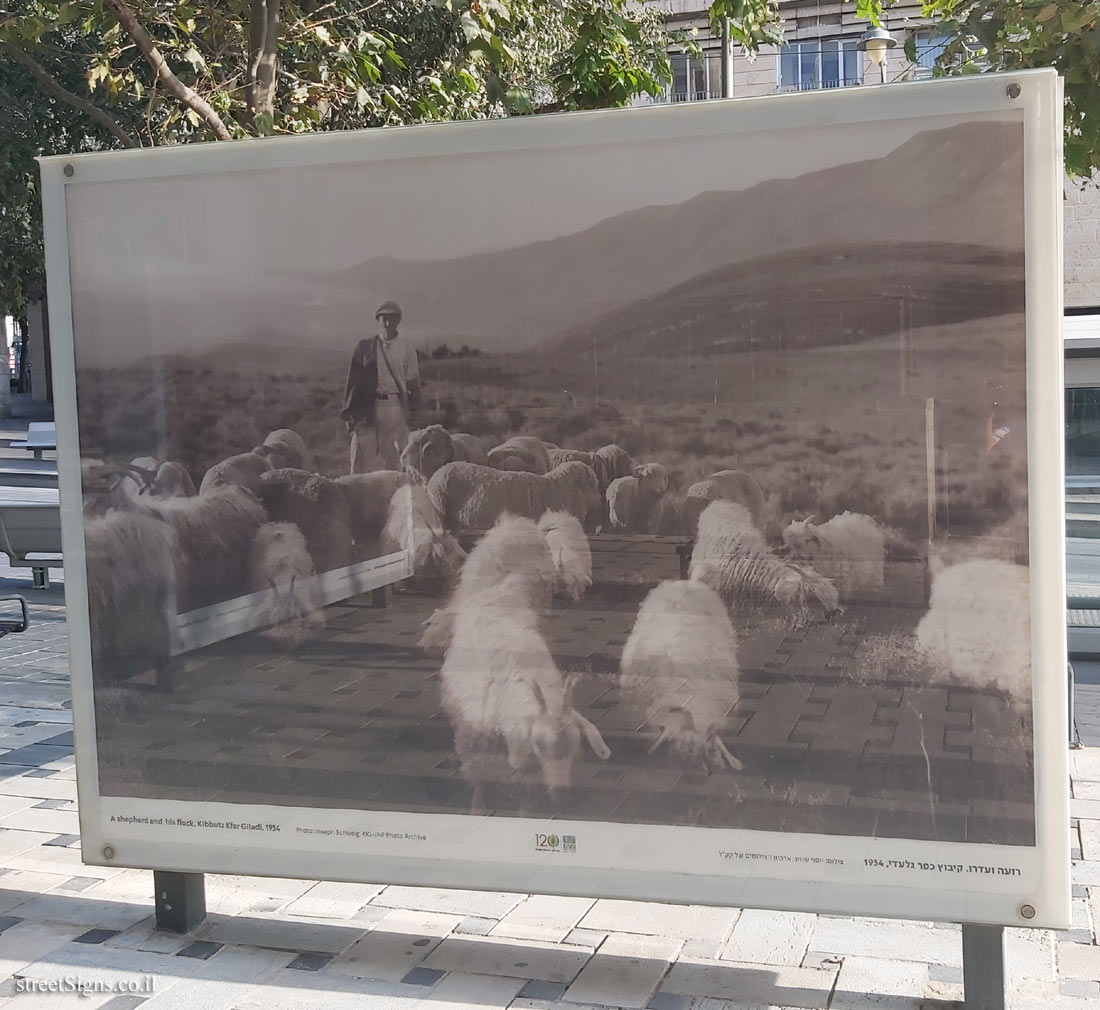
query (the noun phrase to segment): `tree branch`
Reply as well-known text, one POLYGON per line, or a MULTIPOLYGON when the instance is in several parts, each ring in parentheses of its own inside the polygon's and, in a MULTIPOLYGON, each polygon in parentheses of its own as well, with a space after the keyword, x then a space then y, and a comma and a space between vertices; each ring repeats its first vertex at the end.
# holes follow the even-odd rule
POLYGON ((63 87, 50 73, 28 54, 19 48, 7 42, 0 41, 0 53, 28 69, 46 93, 80 111, 106 130, 125 147, 132 148, 140 146, 114 119, 98 106, 63 87))
POLYGON ((249 41, 250 47, 249 61, 248 104, 257 132, 264 133, 271 131, 274 115, 274 105, 277 83, 276 71, 280 24, 280 0, 252 0, 250 7, 249 41))
POLYGON ((120 25, 133 40, 142 54, 153 68, 164 89, 197 114, 212 130, 219 140, 230 140, 231 136, 225 124, 216 111, 192 89, 186 85, 172 72, 151 37, 139 23, 125 0, 104 0, 105 5, 116 17, 120 25))

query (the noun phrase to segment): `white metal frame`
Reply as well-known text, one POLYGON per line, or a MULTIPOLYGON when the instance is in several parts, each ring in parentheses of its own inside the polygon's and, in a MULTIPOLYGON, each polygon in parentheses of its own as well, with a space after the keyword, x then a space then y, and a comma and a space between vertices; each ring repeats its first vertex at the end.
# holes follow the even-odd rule
POLYGON ((1061 283, 1061 114, 1059 82, 1053 70, 626 110, 190 146, 43 160, 42 168, 65 556, 74 714, 83 856, 90 863, 202 872, 236 872, 617 897, 1060 928, 1069 925, 1069 897, 1063 514, 1061 283), (1026 146, 1027 329, 1037 846, 1029 847, 610 823, 146 800, 100 795, 91 678, 86 576, 82 565, 83 541, 65 195, 67 184, 433 155, 599 145, 621 141, 660 140, 684 144, 717 131, 761 131, 949 115, 983 115, 1020 110, 1026 146), (575 851, 535 849, 537 832, 576 837, 575 851), (944 872, 943 865, 987 867, 993 872, 944 872), (897 861, 904 869, 874 869, 875 861, 897 861), (201 828, 199 818, 224 826, 201 828))

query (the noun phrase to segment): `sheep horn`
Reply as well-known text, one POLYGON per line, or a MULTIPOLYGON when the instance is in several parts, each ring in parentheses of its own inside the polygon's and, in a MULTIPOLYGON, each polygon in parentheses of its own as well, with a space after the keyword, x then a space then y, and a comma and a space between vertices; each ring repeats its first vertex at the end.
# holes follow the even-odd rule
POLYGON ((731 769, 740 771, 743 767, 742 763, 730 752, 720 737, 715 737, 713 746, 718 753, 720 758, 725 760, 731 769))
POLYGON ((648 749, 647 753, 651 754, 655 752, 672 734, 671 728, 665 727, 660 733, 652 745, 648 749))
POLYGON ((123 467, 124 475, 132 475, 138 477, 141 483, 139 494, 143 494, 150 490, 154 485, 156 480, 156 470, 152 470, 130 463, 123 467))

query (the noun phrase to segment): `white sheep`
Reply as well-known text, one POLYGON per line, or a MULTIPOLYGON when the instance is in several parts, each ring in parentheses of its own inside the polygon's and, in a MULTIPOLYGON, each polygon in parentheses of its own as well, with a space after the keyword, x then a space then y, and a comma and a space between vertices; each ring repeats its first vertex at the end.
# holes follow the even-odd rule
POLYGON ((182 464, 172 461, 161 462, 151 457, 140 457, 133 460, 127 468, 131 474, 124 482, 125 489, 133 496, 148 494, 158 497, 191 497, 197 493, 194 483, 189 473, 182 464))
POLYGON ((655 534, 659 528, 663 512, 664 496, 668 487, 667 470, 659 463, 646 463, 635 467, 631 475, 613 480, 608 487, 606 494, 610 525, 614 529, 630 532, 655 534))
POLYGON ((834 582, 842 600, 847 600, 858 594, 882 592, 884 583, 885 535, 872 517, 847 511, 818 526, 810 518, 790 523, 783 532, 783 540, 792 556, 806 560, 818 573, 834 582))
POLYGON ((384 555, 403 550, 408 554, 414 574, 419 575, 430 569, 439 573, 449 585, 465 560, 465 553, 453 536, 447 532, 424 485, 417 483, 400 486, 391 498, 387 521, 380 535, 380 552, 384 555))
POLYGON ((918 650, 950 676, 970 686, 980 688, 992 686, 1001 689, 1015 706, 1026 709, 1032 698, 1031 622, 1028 567, 1001 560, 982 559, 969 561, 942 569, 933 576, 929 609, 916 628, 915 637, 918 650))
POLYGON ((540 519, 538 525, 548 544, 557 574, 558 585, 572 600, 577 601, 592 584, 592 560, 590 547, 582 525, 576 517, 569 513, 547 511, 540 519))
POLYGON ((827 613, 839 609, 839 600, 835 586, 808 566, 795 564, 778 558, 772 553, 746 507, 733 502, 718 500, 710 503, 701 515, 689 570, 690 579, 704 582, 724 597, 741 606, 772 600, 801 611, 811 597, 817 600, 827 613))
POLYGON ((582 520, 599 502, 598 482, 593 469, 578 461, 570 461, 542 475, 525 472, 509 472, 465 462, 454 462, 441 467, 429 480, 428 489, 449 530, 472 529, 489 529, 505 512, 538 520, 545 511, 566 511, 582 520))
POLYGON ((644 599, 622 656, 620 683, 621 700, 644 719, 644 725, 657 733, 649 753, 666 744, 677 757, 693 764, 701 763, 707 772, 743 767, 727 748, 720 735, 728 728, 729 716, 739 697, 736 636, 727 611, 719 595, 701 582, 672 580, 659 583, 644 599))
POLYGON ((698 519, 709 503, 716 500, 732 501, 743 505, 748 509, 757 528, 763 532, 765 528, 766 514, 766 500, 763 490, 754 478, 744 471, 724 470, 715 473, 705 479, 691 485, 687 490, 681 514, 682 531, 686 534, 694 537, 698 526, 698 519))
POLYGON ((313 467, 312 456, 299 434, 292 429, 284 428, 270 432, 261 445, 254 448, 251 453, 268 458, 271 468, 276 469, 288 467, 312 471, 313 467))
POLYGON ((396 491, 409 483, 409 475, 401 471, 380 470, 367 473, 339 476, 335 481, 345 498, 348 505, 352 536, 357 545, 376 545, 389 515, 390 503, 396 491))
POLYGON ((250 593, 261 594, 261 620, 264 630, 260 633, 281 648, 289 651, 300 645, 325 626, 324 604, 315 570, 304 538, 297 526, 291 523, 265 523, 257 531, 251 542, 248 565, 248 589, 250 593))
POLYGON ((353 544, 351 511, 346 496, 337 482, 327 477, 294 468, 284 468, 266 472, 260 476, 260 498, 272 521, 295 523, 304 535, 317 573, 322 573, 347 567, 356 560, 353 544))
POLYGON ((572 707, 572 680, 562 676, 540 631, 533 586, 525 575, 515 573, 464 604, 456 616, 453 639, 440 671, 442 705, 453 728, 456 752, 462 763, 462 775, 474 786, 473 811, 484 810, 484 787, 493 747, 503 742, 510 768, 519 771, 534 760, 538 764, 544 785, 552 792, 570 786, 573 765, 580 752, 582 736, 599 758, 606 759, 611 753, 597 727, 572 707))
POLYGON ((447 463, 455 461, 465 461, 489 466, 488 456, 476 436, 464 433, 451 433, 440 425, 431 425, 425 428, 411 432, 405 447, 401 452, 400 461, 403 470, 415 479, 426 482, 436 470, 447 463))
POLYGON ((201 494, 218 487, 233 486, 242 486, 259 497, 261 484, 260 479, 261 475, 273 469, 270 461, 265 457, 249 451, 229 457, 211 466, 204 475, 199 490, 201 494))
POLYGON ((119 680, 151 670, 163 671, 173 650, 176 606, 173 566, 174 538, 171 526, 154 516, 141 512, 112 510, 103 515, 84 519, 85 560, 88 578, 88 603, 93 674, 97 684, 119 680))
POLYGON ((450 645, 455 616, 465 603, 480 596, 512 575, 522 576, 526 581, 525 597, 540 614, 549 607, 559 575, 546 534, 531 519, 505 514, 476 544, 465 561, 457 584, 446 605, 436 610, 425 622, 420 644, 425 650, 442 652, 450 645))
POLYGON ((601 494, 606 494, 607 488, 614 479, 621 477, 630 476, 637 465, 627 452, 617 445, 608 444, 592 452, 572 449, 550 448, 548 452, 551 469, 567 461, 581 461, 592 467, 598 478, 601 494))
POLYGON ((552 468, 547 444, 532 436, 516 435, 490 450, 487 455, 489 465, 495 468, 512 471, 524 471, 539 474, 548 473, 552 468))

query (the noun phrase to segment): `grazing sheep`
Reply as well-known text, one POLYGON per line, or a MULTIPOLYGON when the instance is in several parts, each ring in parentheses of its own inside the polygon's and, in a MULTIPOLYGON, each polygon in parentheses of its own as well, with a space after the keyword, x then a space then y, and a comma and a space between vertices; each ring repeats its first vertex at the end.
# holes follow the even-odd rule
POLYGON ((304 442, 297 432, 287 428, 282 428, 269 433, 262 444, 251 451, 268 459, 272 469, 277 469, 290 467, 309 471, 313 470, 312 457, 304 442))
POLYGON ((172 651, 176 607, 173 574, 173 528, 151 515, 113 510, 105 515, 84 520, 85 555, 88 578, 88 604, 93 674, 97 682, 116 681, 153 669, 160 670, 167 664, 172 651))
POLYGON ((340 476, 334 480, 344 496, 349 508, 352 535, 356 544, 373 544, 377 542, 389 515, 390 503, 396 491, 409 483, 409 476, 401 471, 380 470, 366 473, 340 476))
POLYGON ((793 557, 806 560, 819 573, 834 582, 842 600, 846 600, 861 592, 881 592, 884 584, 885 537, 875 520, 869 516, 846 511, 820 525, 815 525, 810 518, 790 523, 783 532, 783 540, 793 557))
POLYGON ((522 576, 527 582, 530 605, 540 613, 548 609, 554 588, 559 576, 547 535, 531 519, 505 514, 472 549, 462 569, 459 581, 445 607, 437 609, 425 622, 420 644, 425 650, 442 652, 450 645, 456 613, 466 604, 512 575, 522 576))
POLYGON ((410 557, 414 574, 419 575, 430 569, 439 573, 448 585, 456 576, 466 555, 455 539, 444 529, 440 518, 424 485, 417 483, 400 486, 391 499, 387 521, 380 537, 380 549, 382 555, 404 550, 410 557))
POLYGON ((117 467, 97 461, 81 461, 81 486, 83 498, 83 512, 86 517, 100 517, 112 510, 132 510, 141 486, 145 486, 146 478, 141 474, 135 474, 130 466, 117 467))
POLYGON ((687 491, 681 514, 682 530, 686 535, 694 536, 697 530, 699 517, 710 502, 717 500, 733 501, 745 506, 750 512, 753 522, 760 531, 764 532, 766 517, 766 499, 763 491, 755 479, 743 471, 726 470, 714 473, 709 477, 690 486, 687 491))
POLYGON ((248 564, 248 592, 264 594, 262 604, 263 635, 279 647, 289 651, 306 641, 314 631, 325 627, 323 601, 316 573, 301 531, 293 523, 264 523, 252 539, 248 564))
POLYGON ((203 477, 199 490, 201 494, 219 487, 232 486, 242 486, 259 498, 261 486, 261 475, 273 469, 267 457, 251 452, 234 455, 215 464, 207 470, 203 477))
POLYGON ((447 463, 455 461, 466 461, 489 466, 488 456, 475 436, 463 433, 451 433, 439 424, 411 432, 400 457, 401 468, 414 479, 426 482, 436 470, 447 463))
POLYGON ((566 511, 582 520, 599 501, 598 481, 593 470, 582 462, 570 461, 542 475, 524 472, 509 472, 465 462, 447 463, 429 479, 428 489, 449 530, 470 529, 489 529, 505 512, 538 520, 545 511, 566 511))
POLYGON ((551 792, 570 786, 573 764, 580 752, 582 735, 596 755, 604 760, 611 754, 597 727, 572 707, 572 680, 562 676, 540 632, 534 588, 528 577, 516 573, 464 603, 455 620, 454 637, 440 671, 441 701, 452 727, 463 776, 474 786, 473 812, 484 810, 484 786, 492 762, 491 749, 503 741, 510 769, 521 770, 534 759, 540 768, 542 781, 551 792))
POLYGON ((719 736, 728 726, 729 714, 739 698, 736 636, 726 609, 719 595, 701 582, 672 580, 659 583, 644 599, 622 656, 620 683, 621 700, 644 717, 645 724, 658 732, 649 753, 666 743, 674 755, 687 762, 702 765, 706 772, 743 767, 719 736))
POLYGON ((539 520, 538 526, 549 546, 557 574, 558 585, 572 600, 577 601, 592 584, 592 561, 590 547, 582 525, 575 516, 564 512, 546 512, 539 520))
POLYGON ((552 468, 547 444, 532 436, 517 435, 510 438, 488 452, 488 465, 498 469, 513 471, 523 471, 539 474, 547 474, 552 468))
POLYGON ((655 534, 659 527, 663 512, 663 499, 668 487, 667 470, 659 463, 647 463, 635 467, 630 476, 617 478, 609 485, 606 494, 611 528, 629 532, 655 534))
POLYGON ((711 502, 701 514, 689 571, 689 578, 704 583, 739 606, 772 599, 792 608, 804 609, 809 597, 815 598, 828 613, 839 609, 838 593, 833 584, 808 567, 787 562, 774 556, 745 506, 722 500, 711 502))
POLYGON ((191 497, 197 493, 191 476, 182 464, 172 461, 160 462, 152 457, 140 457, 133 460, 127 468, 130 472, 124 483, 125 490, 132 496, 149 494, 155 497, 191 497))
POLYGON ((322 573, 345 567, 354 562, 350 509, 346 497, 339 484, 329 478, 292 468, 284 468, 263 474, 260 483, 260 496, 273 522, 294 522, 304 535, 316 572, 322 573))
POLYGON ((915 637, 918 650, 953 677, 972 687, 994 686, 1004 691, 1014 705, 1022 709, 1031 703, 1032 691, 1031 629, 1028 567, 1001 560, 982 559, 969 561, 942 569, 933 576, 929 609, 916 628, 915 637))
POLYGON ((570 449, 549 448, 549 457, 551 469, 567 461, 581 461, 592 467, 598 478, 601 494, 606 494, 606 490, 613 480, 631 475, 638 464, 624 450, 613 443, 592 452, 570 449))
POLYGON ((222 486, 190 498, 153 499, 140 506, 146 513, 164 520, 175 533, 174 564, 177 602, 181 613, 246 595, 249 548, 256 533, 268 518, 264 509, 245 488, 237 486, 222 486))

